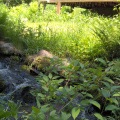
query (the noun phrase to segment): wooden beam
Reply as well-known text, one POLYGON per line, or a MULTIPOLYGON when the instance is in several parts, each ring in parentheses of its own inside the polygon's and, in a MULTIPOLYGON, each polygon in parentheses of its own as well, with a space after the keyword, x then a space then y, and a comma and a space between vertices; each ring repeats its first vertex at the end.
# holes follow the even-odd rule
MULTIPOLYGON (((45 0, 49 3, 54 3, 61 2, 63 3, 66 2, 64 3, 69 2, 120 2, 120 0, 45 0)), ((41 1, 42 1, 43 0, 41 0, 41 1)))
POLYGON ((60 14, 61 6, 61 2, 57 2, 57 14, 60 14))

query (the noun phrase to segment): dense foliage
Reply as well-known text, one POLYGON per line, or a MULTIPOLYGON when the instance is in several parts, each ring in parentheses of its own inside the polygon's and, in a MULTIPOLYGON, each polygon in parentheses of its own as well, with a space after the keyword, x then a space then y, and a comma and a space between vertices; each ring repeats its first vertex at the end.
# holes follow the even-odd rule
MULTIPOLYGON (((42 6, 38 11, 38 5, 37 0, 28 4, 23 2, 17 6, 8 5, 8 6, 2 3, 0 5, 0 39, 11 42, 19 48, 23 50, 23 54, 27 56, 27 55, 37 53, 39 50, 44 49, 50 51, 59 57, 66 57, 70 58, 75 59, 70 61, 70 65, 65 67, 61 65, 61 69, 65 69, 65 73, 62 77, 58 75, 53 74, 55 71, 48 74, 47 73, 43 74, 41 73, 37 78, 38 84, 42 85, 42 90, 31 91, 32 94, 36 96, 37 106, 38 107, 32 106, 32 112, 28 115, 22 117, 33 120, 43 120, 47 119, 51 120, 55 119, 59 120, 76 119, 80 112, 85 110, 85 107, 91 104, 99 110, 94 114, 99 120, 119 120, 120 102, 120 88, 119 84, 120 78, 120 62, 119 58, 120 54, 120 17, 116 15, 115 17, 108 17, 100 16, 85 9, 75 8, 71 14, 69 7, 63 7, 60 15, 56 15, 56 6, 51 5, 47 5, 45 13, 42 12, 43 8, 42 6), (54 103, 62 105, 62 109, 55 109, 54 103), (79 99, 77 98, 81 98, 81 102, 75 104, 74 100, 79 99), (105 114, 107 110, 110 114, 109 115, 105 114)), ((17 120, 18 116, 17 115, 19 111, 19 106, 12 101, 8 101, 8 104, 1 100, 0 109, 0 119, 11 119, 13 118, 17 120)))
POLYGON ((63 7, 60 15, 56 15, 56 6, 50 5, 46 6, 46 10, 44 14, 42 13, 43 9, 42 4, 39 12, 38 8, 38 4, 36 0, 36 2, 31 2, 30 4, 26 4, 24 3, 20 5, 15 7, 15 6, 9 8, 2 4, 1 5, 1 14, 0 22, 1 26, 1 31, 4 31, 4 34, 1 35, 5 40, 12 41, 15 45, 16 41, 22 42, 21 43, 22 47, 23 46, 25 54, 30 54, 37 53, 40 49, 45 49, 60 57, 71 57, 75 59, 84 60, 89 59, 89 60, 97 58, 95 57, 100 57, 111 60, 114 58, 118 57, 120 55, 119 50, 119 36, 120 38, 119 31, 120 29, 119 16, 113 17, 114 18, 101 16, 91 13, 87 10, 76 8, 74 10, 71 14, 70 12, 70 8, 68 7, 63 7))

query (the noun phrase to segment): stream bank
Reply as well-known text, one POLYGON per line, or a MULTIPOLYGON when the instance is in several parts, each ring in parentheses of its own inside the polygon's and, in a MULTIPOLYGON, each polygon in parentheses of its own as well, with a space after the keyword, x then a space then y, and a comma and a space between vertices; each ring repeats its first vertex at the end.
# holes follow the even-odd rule
MULTIPOLYGON (((36 78, 36 76, 32 76, 27 70, 23 70, 22 67, 24 64, 24 60, 22 57, 16 56, 12 54, 8 54, 8 56, 6 53, 0 55, 0 92, 1 94, 0 99, 5 101, 12 100, 16 103, 21 104, 20 111, 22 113, 18 113, 19 118, 20 116, 19 120, 21 120, 21 116, 25 114, 24 109, 27 113, 31 113, 31 108, 32 106, 36 106, 36 97, 31 94, 30 91, 31 90, 40 89, 41 86, 37 83, 36 78)), ((76 119, 77 120, 81 120, 84 118, 90 120, 96 120, 96 117, 92 114, 88 114, 94 112, 94 108, 92 106, 87 108, 85 108, 85 112, 81 111, 79 115, 76 119), (90 111, 89 113, 87 112, 90 111)), ((44 50, 42 51, 47 54, 42 55, 42 57, 47 57, 47 55, 51 56, 51 58, 54 57, 50 54, 48 54, 48 52, 44 50)), ((79 104, 80 102, 80 98, 78 98, 74 100, 74 102, 79 104)), ((60 104, 58 105, 57 103, 57 106, 55 105, 57 108, 58 110, 61 106, 60 104)), ((32 62, 34 62, 36 59, 37 58, 33 56, 34 58, 32 62)), ((66 102, 68 102, 68 100, 63 101, 66 102)), ((71 120, 72 120, 72 118, 68 119, 71 120)), ((41 53, 42 52, 38 53, 41 54, 41 53)), ((59 95, 62 93, 58 94, 59 95)), ((44 62, 44 59, 43 60, 44 62)))

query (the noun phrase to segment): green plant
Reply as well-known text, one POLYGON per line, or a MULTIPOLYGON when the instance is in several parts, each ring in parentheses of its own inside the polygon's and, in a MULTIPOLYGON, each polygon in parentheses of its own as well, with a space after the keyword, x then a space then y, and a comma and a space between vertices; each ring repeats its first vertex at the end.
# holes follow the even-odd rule
POLYGON ((119 40, 120 40, 119 31, 120 28, 118 22, 117 24, 117 20, 113 22, 114 21, 107 20, 103 22, 99 21, 98 23, 99 25, 98 27, 94 27, 94 31, 93 29, 95 35, 97 36, 100 41, 101 47, 101 49, 103 49, 101 52, 103 51, 102 55, 103 53, 103 57, 104 55, 107 59, 111 60, 118 57, 120 55, 119 51, 120 51, 119 47, 120 49, 120 45, 119 40))
POLYGON ((58 85, 59 86, 62 81, 63 83, 63 79, 55 80, 59 78, 59 76, 55 76, 55 78, 50 72, 48 76, 45 75, 41 73, 38 77, 37 80, 40 85, 42 85, 42 91, 41 93, 37 93, 37 94, 33 92, 33 94, 36 94, 37 98, 36 96, 37 106, 39 108, 33 107, 32 106, 32 110, 33 110, 31 114, 28 118, 29 119, 33 119, 33 118, 37 120, 38 119, 44 119, 42 120, 48 119, 46 120, 50 119, 48 120, 56 119, 60 120, 64 118, 66 120, 70 117, 70 114, 67 114, 63 112, 61 114, 61 118, 59 118, 58 111, 56 111, 52 102, 53 100, 57 98, 56 89, 58 89, 58 85))
POLYGON ((5 28, 7 21, 7 16, 8 18, 7 14, 8 16, 7 11, 7 7, 4 5, 0 4, 1 11, 0 12, 0 38, 3 38, 4 36, 5 28))
POLYGON ((17 120, 18 118, 18 116, 19 110, 18 110, 20 106, 21 105, 17 104, 11 100, 9 100, 6 104, 6 101, 2 100, 0 102, 0 119, 3 120, 9 119, 8 120, 15 118, 13 119, 17 120))
MULTIPOLYGON (((120 119, 117 115, 118 112, 120 108, 119 107, 119 92, 120 86, 116 85, 116 81, 119 80, 119 68, 117 68, 118 64, 120 63, 119 61, 107 63, 106 61, 100 58, 95 59, 97 63, 96 66, 98 63, 97 69, 92 67, 90 69, 88 62, 84 65, 76 60, 75 61, 71 61, 71 64, 65 67, 60 68, 66 70, 65 74, 64 79, 59 79, 59 76, 53 76, 50 72, 47 77, 47 75, 41 73, 37 79, 38 83, 40 84, 42 88, 41 92, 37 91, 35 92, 34 90, 33 94, 38 97, 36 97, 37 103, 38 108, 33 107, 33 110, 32 115, 35 116, 36 114, 36 120, 42 114, 47 119, 55 119, 59 116, 61 116, 61 112, 68 112, 67 113, 69 117, 72 116, 75 120, 81 111, 84 111, 85 107, 91 104, 98 108, 99 109, 99 113, 94 113, 94 114, 98 119, 105 120, 110 117, 113 119, 120 119), (78 104, 79 103, 74 103, 75 105, 73 106, 73 101, 79 97, 82 101, 78 104), (102 116, 106 111, 110 111, 112 115, 102 117, 102 116), (59 109, 57 109, 54 105, 56 102, 59 107, 58 103, 59 104, 63 106, 59 109), (52 112, 55 115, 51 117, 52 112), (67 107, 68 107, 68 111, 67 111, 67 107), (69 114, 68 113, 72 113, 70 114, 72 115, 69 114)), ((61 120, 62 118, 60 117, 60 119, 61 120)))

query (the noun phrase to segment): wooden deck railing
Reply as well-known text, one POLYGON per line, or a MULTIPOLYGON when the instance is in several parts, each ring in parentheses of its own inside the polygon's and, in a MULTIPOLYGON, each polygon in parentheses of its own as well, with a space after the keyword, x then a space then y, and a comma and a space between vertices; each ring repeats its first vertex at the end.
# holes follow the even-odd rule
POLYGON ((64 3, 69 2, 120 2, 120 0, 38 0, 41 1, 45 1, 49 3, 55 3, 60 2, 64 3))
POLYGON ((44 8, 45 10, 46 3, 51 4, 57 4, 57 12, 59 15, 61 7, 63 5, 65 5, 73 7, 78 6, 86 8, 102 7, 113 7, 118 4, 120 3, 120 0, 38 0, 38 4, 40 5, 40 3, 44 3, 44 8))

